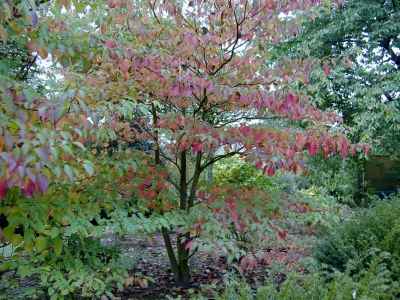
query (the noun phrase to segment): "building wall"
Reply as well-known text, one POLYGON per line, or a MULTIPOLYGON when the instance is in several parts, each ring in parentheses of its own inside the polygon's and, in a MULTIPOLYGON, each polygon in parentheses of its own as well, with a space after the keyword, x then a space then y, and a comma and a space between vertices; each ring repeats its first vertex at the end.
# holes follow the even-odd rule
MULTIPOLYGON (((378 156, 371 160, 373 161, 367 163, 365 169, 365 176, 364 180, 369 184, 366 186, 374 188, 377 191, 397 190, 397 188, 400 188, 400 180, 395 178, 390 173, 394 171, 393 165, 393 161, 387 156, 378 156)), ((400 170, 396 171, 400 173, 400 170)))

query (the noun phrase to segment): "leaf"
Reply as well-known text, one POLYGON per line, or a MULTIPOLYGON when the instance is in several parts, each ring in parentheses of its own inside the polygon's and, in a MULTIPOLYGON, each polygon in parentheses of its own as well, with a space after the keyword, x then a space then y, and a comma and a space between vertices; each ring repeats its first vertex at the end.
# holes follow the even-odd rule
POLYGON ((7 190, 7 180, 8 179, 4 178, 0 180, 0 200, 4 199, 5 195, 6 196, 8 188, 7 190))
POLYGON ((194 153, 196 153, 202 150, 203 148, 203 144, 199 143, 194 143, 192 151, 194 153))
POLYGON ((69 57, 65 56, 67 55, 62 55, 60 58, 60 62, 63 67, 66 68, 70 65, 71 62, 70 61, 69 57))
POLYGON ((201 190, 199 191, 198 192, 198 197, 204 199, 206 195, 206 191, 205 190, 201 190))
POLYGON ((0 25, 0 35, 2 39, 3 45, 4 46, 6 46, 8 37, 8 35, 7 31, 1 23, 0 25))
POLYGON ((72 182, 74 179, 74 173, 72 167, 69 165, 64 165, 64 171, 67 175, 72 182))
POLYGON ((14 247, 19 245, 22 242, 23 238, 20 234, 14 234, 11 238, 11 243, 14 247))
POLYGON ((89 161, 85 161, 83 165, 85 169, 89 175, 90 176, 92 176, 94 172, 94 167, 93 163, 89 161))
POLYGON ((238 215, 234 210, 230 210, 232 211, 230 212, 233 219, 238 220, 238 215))
POLYGON ((268 168, 268 172, 267 173, 269 177, 270 177, 274 176, 275 172, 276 171, 274 167, 270 168, 268 168))
POLYGON ((183 20, 183 18, 181 14, 176 14, 175 17, 175 21, 177 24, 181 24, 183 20))
POLYGON ((285 240, 286 238, 286 231, 280 232, 282 231, 278 231, 278 234, 281 239, 285 240))
POLYGON ((67 109, 63 107, 59 107, 55 109, 54 108, 52 115, 53 116, 53 120, 54 124, 56 124, 64 117, 67 112, 67 109))
POLYGON ((39 193, 42 195, 46 192, 49 186, 49 181, 47 176, 43 174, 39 174, 37 177, 36 182, 36 187, 39 193))
POLYGON ((24 196, 28 198, 34 198, 34 193, 36 189, 36 186, 34 182, 29 178, 25 178, 25 183, 23 188, 21 188, 21 190, 24 196))
POLYGON ((45 237, 41 236, 40 236, 35 239, 35 247, 37 252, 40 253, 45 249, 46 249, 47 245, 47 241, 45 237))
POLYGON ((101 27, 101 33, 104 34, 106 33, 106 26, 103 24, 101 27))
POLYGON ((53 242, 54 251, 57 257, 61 257, 60 256, 62 252, 63 247, 63 243, 61 238, 57 236, 58 237, 56 237, 52 240, 53 242))
POLYGON ((29 14, 32 22, 32 27, 35 28, 37 27, 38 17, 36 10, 33 10, 35 11, 31 11, 29 14))
POLYGON ((185 249, 186 250, 193 246, 195 244, 195 240, 192 240, 190 241, 186 244, 185 249))
POLYGON ((324 70, 325 76, 328 76, 330 72, 330 66, 328 65, 324 67, 324 70))
POLYGON ((316 142, 312 140, 308 145, 308 149, 311 156, 315 156, 317 153, 317 146, 316 142))
POLYGON ((1 95, 1 96, 5 104, 7 110, 12 117, 15 116, 17 108, 12 99, 6 95, 4 94, 1 95))
POLYGON ((127 73, 129 69, 131 66, 130 61, 128 59, 124 59, 120 66, 121 70, 123 73, 127 73))

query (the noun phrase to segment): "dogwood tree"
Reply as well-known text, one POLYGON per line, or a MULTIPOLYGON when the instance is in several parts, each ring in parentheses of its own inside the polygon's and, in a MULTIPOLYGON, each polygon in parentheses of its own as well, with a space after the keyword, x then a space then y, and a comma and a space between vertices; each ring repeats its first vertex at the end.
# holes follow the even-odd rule
MULTIPOLYGON (((222 254, 228 255, 228 260, 239 259, 243 269, 255 267, 256 259, 242 247, 242 241, 259 242, 269 233, 277 233, 284 239, 287 227, 294 226, 302 230, 301 214, 312 211, 312 203, 282 195, 276 195, 243 187, 211 184, 202 179, 203 171, 217 161, 237 154, 271 177, 277 170, 294 172, 304 167, 303 156, 323 152, 326 157, 337 153, 344 157, 358 150, 367 150, 366 145, 352 145, 347 139, 338 114, 317 109, 308 89, 294 90, 291 85, 295 80, 308 87, 310 71, 316 67, 309 56, 294 60, 283 57, 276 63, 269 62, 265 44, 272 40, 277 44, 283 36, 298 34, 300 27, 295 21, 284 17, 294 10, 309 10, 321 1, 274 1, 270 0, 248 1, 129 1, 118 1, 86 3, 64 1, 48 4, 40 15, 33 1, 24 2, 14 7, 1 24, 0 32, 5 45, 9 34, 19 34, 30 50, 45 59, 49 54, 65 68, 63 85, 60 90, 50 90, 55 82, 48 82, 49 89, 44 95, 34 91, 31 86, 2 75, 1 104, 0 160, 1 164, 0 198, 8 201, 3 212, 11 224, 3 236, 15 244, 22 241, 22 236, 14 233, 14 227, 19 223, 35 232, 25 239, 26 251, 44 249, 42 234, 46 234, 41 226, 31 220, 31 212, 7 198, 20 190, 26 198, 36 198, 55 221, 67 226, 80 218, 88 220, 102 207, 127 207, 124 203, 134 198, 130 210, 137 212, 144 208, 151 209, 153 215, 147 220, 135 214, 115 224, 117 230, 134 230, 138 220, 149 235, 155 228, 161 229, 177 286, 189 286, 189 260, 198 249, 209 250, 217 261, 222 254), (84 13, 93 21, 70 29, 61 9, 68 11, 89 7, 84 13), (117 140, 121 150, 107 157, 96 146, 108 147, 108 142, 117 140), (141 141, 154 145, 153 151, 131 150, 122 146, 141 141), (176 253, 171 238, 171 230, 174 225, 178 229, 176 253), (60 201, 55 203, 49 191, 49 186, 60 201), (140 112, 143 118, 134 118, 140 112)), ((57 229, 50 233, 56 254, 61 252, 57 229)), ((38 202, 31 201, 27 208, 35 208, 38 202)))

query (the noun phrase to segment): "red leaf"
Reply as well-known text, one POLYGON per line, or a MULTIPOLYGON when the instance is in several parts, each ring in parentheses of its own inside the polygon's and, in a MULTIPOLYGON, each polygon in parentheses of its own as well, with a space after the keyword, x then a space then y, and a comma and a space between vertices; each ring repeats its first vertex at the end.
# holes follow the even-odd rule
POLYGON ((259 170, 260 170, 260 169, 262 166, 262 161, 257 161, 255 165, 256 169, 259 170))
POLYGON ((194 143, 192 151, 194 153, 196 153, 202 150, 203 149, 203 145, 199 143, 194 143))
POLYGON ((311 141, 308 145, 308 149, 310 153, 311 156, 315 156, 317 153, 317 144, 313 141, 311 141))
POLYGON ((164 188, 165 184, 164 182, 160 181, 159 180, 157 184, 158 188, 159 190, 160 188, 160 190, 164 188))
POLYGON ((293 173, 296 174, 297 172, 297 166, 295 163, 292 167, 293 173))
POLYGON ((0 200, 1 200, 6 196, 7 192, 7 180, 8 179, 4 178, 0 180, 0 200))
POLYGON ((206 194, 205 190, 200 190, 198 193, 198 197, 204 199, 206 195, 206 194))
POLYGON ((109 7, 111 8, 115 8, 116 7, 116 3, 113 1, 109 3, 109 7))
POLYGON ((269 168, 268 171, 268 176, 272 177, 275 173, 275 168, 269 168))
POLYGON ((307 207, 305 205, 301 205, 299 208, 300 212, 302 213, 306 213, 307 211, 307 207))
POLYGON ((21 190, 24 196, 28 198, 34 198, 34 193, 36 189, 36 186, 34 182, 29 178, 25 178, 25 185, 21 190))
POLYGON ((102 34, 105 34, 106 32, 106 27, 107 26, 103 25, 102 24, 101 29, 102 34))
POLYGON ((153 239, 150 237, 148 237, 147 240, 150 245, 153 245, 153 239))
POLYGON ((196 242, 193 240, 189 242, 188 242, 185 247, 185 250, 189 249, 192 245, 193 247, 193 244, 196 242))
POLYGON ((278 234, 281 239, 285 240, 286 238, 286 231, 281 232, 280 230, 278 233, 278 234))
POLYGON ((232 209, 231 214, 232 218, 236 220, 238 220, 238 214, 234 211, 232 209))

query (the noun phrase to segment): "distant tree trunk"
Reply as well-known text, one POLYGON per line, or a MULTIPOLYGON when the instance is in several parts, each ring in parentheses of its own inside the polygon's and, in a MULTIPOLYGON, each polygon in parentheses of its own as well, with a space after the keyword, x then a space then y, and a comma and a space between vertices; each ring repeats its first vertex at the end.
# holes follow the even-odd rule
MULTIPOLYGON (((206 181, 211 184, 213 183, 213 164, 211 164, 206 167, 206 181)), ((214 156, 214 155, 213 153, 210 158, 211 160, 214 156)))

